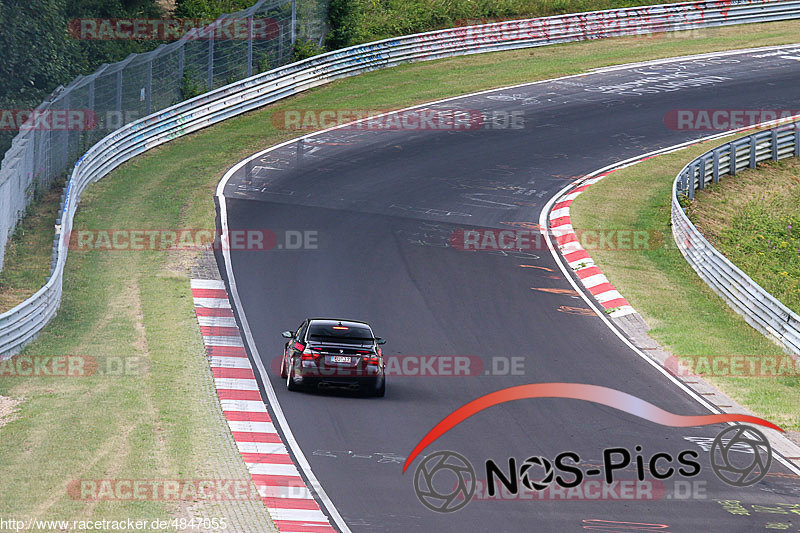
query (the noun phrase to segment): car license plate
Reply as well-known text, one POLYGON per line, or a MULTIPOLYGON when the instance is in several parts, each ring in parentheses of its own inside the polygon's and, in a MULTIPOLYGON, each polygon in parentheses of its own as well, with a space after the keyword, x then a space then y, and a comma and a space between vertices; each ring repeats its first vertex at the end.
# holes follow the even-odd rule
POLYGON ((348 356, 332 356, 332 362, 337 363, 350 363, 352 359, 348 356))

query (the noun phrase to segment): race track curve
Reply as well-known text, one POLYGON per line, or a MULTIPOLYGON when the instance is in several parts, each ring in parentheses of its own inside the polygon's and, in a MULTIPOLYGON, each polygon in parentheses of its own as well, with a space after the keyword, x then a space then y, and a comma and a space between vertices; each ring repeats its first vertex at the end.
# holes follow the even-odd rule
MULTIPOLYGON (((749 488, 724 485, 712 472, 703 446, 725 426, 671 429, 601 405, 566 399, 525 400, 496 406, 469 419, 430 446, 403 476, 402 462, 427 431, 455 409, 480 396, 513 385, 546 382, 576 382, 620 389, 676 414, 709 414, 705 409, 625 345, 598 317, 564 312, 563 307, 586 308, 576 295, 536 289, 571 290, 547 248, 519 253, 463 252, 447 244, 454 231, 473 228, 519 228, 539 221, 542 208, 569 180, 614 162, 710 134, 667 128, 663 118, 672 109, 797 109, 800 93, 799 49, 766 55, 758 51, 615 69, 473 95, 434 104, 430 108, 522 113, 525 127, 443 131, 381 131, 337 129, 288 144, 258 156, 239 168, 223 187, 230 230, 270 229, 284 245, 285 231, 313 232, 317 249, 231 252, 230 259, 243 312, 293 435, 336 509, 353 532, 466 531, 578 531, 741 532, 766 531, 769 524, 790 524, 789 532, 799 528, 800 481, 776 460, 765 480, 749 488), (612 492, 604 499, 474 501, 456 513, 434 513, 419 503, 413 488, 413 471, 424 455, 439 450, 454 450, 470 460, 482 480, 487 458, 507 466, 509 457, 554 456, 568 450, 579 454, 584 465, 600 465, 604 448, 640 446, 645 459, 657 452, 699 451, 702 472, 687 482, 697 489, 692 499, 673 494, 675 479, 664 481, 665 497, 620 499, 612 492), (276 371, 283 344, 280 331, 294 329, 308 316, 335 316, 367 320, 387 342, 384 354, 410 356, 471 356, 468 376, 392 376, 385 398, 366 398, 346 393, 289 393, 276 371), (509 358, 518 358, 516 372, 508 371, 509 358), (628 527, 618 522, 652 524, 628 527)), ((619 474, 620 479, 635 480, 634 468, 619 474)))

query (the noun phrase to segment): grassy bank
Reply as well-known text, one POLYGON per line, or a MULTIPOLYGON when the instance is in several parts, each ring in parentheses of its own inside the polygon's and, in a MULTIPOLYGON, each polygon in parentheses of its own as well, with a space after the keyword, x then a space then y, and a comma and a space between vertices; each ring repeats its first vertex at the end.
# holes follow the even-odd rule
MULTIPOLYGON (((752 328, 701 280, 673 244, 670 223, 670 193, 673 180, 685 163, 712 148, 712 144, 703 144, 675 153, 661 156, 616 172, 591 187, 573 202, 571 213, 573 225, 579 229, 622 229, 658 232, 664 236, 663 245, 647 250, 592 250, 592 256, 610 280, 642 316, 651 328, 649 334, 674 355, 779 355, 783 353, 779 347, 752 328)), ((710 381, 743 405, 787 429, 800 430, 800 379, 759 377, 737 378, 708 377, 710 381)), ((727 196, 719 202, 736 201, 727 196)), ((698 210, 705 210, 703 199, 698 210)), ((719 189, 715 189, 714 195, 720 196, 719 189)), ((724 181, 737 181, 738 177, 724 181)))
MULTIPOLYGON (((0 515, 79 518, 168 517, 194 512, 196 502, 87 502, 73 499, 65 490, 72 479, 160 479, 247 476, 218 411, 193 311, 186 272, 194 257, 160 252, 72 252, 66 265, 64 298, 59 314, 38 341, 26 348, 26 355, 79 355, 107 362, 129 357, 146 363, 144 373, 128 375, 95 375, 81 378, 35 377, 0 377, 0 395, 17 403, 4 417, 9 400, 0 404, 0 461, 4 466, 4 485, 16 490, 0 491, 0 515)), ((245 156, 297 134, 275 128, 271 115, 289 109, 381 109, 401 107, 477 90, 554 77, 625 62, 726 49, 788 43, 798 39, 794 22, 690 34, 581 43, 407 65, 343 80, 175 141, 140 156, 90 188, 84 195, 73 229, 212 228, 214 223, 213 189, 226 168, 245 156)), ((48 268, 53 219, 47 215, 33 219, 28 234, 45 242, 48 268)), ((9 256, 8 271, 31 269, 38 257, 31 246, 9 256)), ((39 288, 39 282, 20 276, 8 282, 18 298, 39 288)), ((663 191, 653 191, 645 203, 662 200, 663 191)), ((764 413, 780 423, 782 417, 764 413)), ((713 312, 702 317, 716 320, 713 312)), ((212 509, 201 512, 213 518, 212 509)))
POLYGON ((800 160, 793 158, 760 166, 757 171, 743 171, 734 178, 725 179, 699 192, 687 211, 692 220, 716 248, 760 285, 794 311, 800 313, 800 160))

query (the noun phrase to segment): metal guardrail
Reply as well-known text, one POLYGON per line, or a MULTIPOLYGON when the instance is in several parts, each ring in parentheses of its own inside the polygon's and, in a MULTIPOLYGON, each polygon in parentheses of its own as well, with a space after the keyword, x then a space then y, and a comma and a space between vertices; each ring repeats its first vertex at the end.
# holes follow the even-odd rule
POLYGON ((671 212, 673 236, 678 247, 686 259, 702 279, 755 329, 778 342, 789 352, 800 355, 800 317, 770 294, 739 269, 709 243, 687 217, 681 204, 682 198, 693 199, 696 191, 719 181, 721 175, 734 175, 743 169, 755 168, 758 162, 794 157, 800 157, 800 121, 746 136, 711 150, 692 161, 679 173, 674 182, 671 212))
POLYGON ((62 208, 59 213, 51 276, 46 285, 26 301, 0 316, 0 356, 15 353, 36 336, 55 314, 60 302, 64 269, 73 217, 82 193, 89 184, 102 178, 123 162, 170 140, 333 80, 399 64, 469 54, 521 48, 598 38, 635 35, 800 18, 800 1, 742 0, 735 4, 728 1, 692 2, 603 11, 506 22, 442 30, 383 40, 327 53, 263 73, 204 94, 134 122, 110 134, 93 146, 77 161, 67 184, 62 208))

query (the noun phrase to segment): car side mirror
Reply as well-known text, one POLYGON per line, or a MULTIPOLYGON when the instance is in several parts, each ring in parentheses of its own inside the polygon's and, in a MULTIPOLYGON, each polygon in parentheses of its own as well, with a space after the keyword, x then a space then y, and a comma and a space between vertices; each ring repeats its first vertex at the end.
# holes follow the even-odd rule
POLYGON ((386 339, 380 338, 381 337, 377 337, 375 338, 376 344, 381 345, 386 344, 386 339))
POLYGON ((285 338, 290 339, 294 337, 294 332, 290 331, 284 331, 280 334, 285 338))

